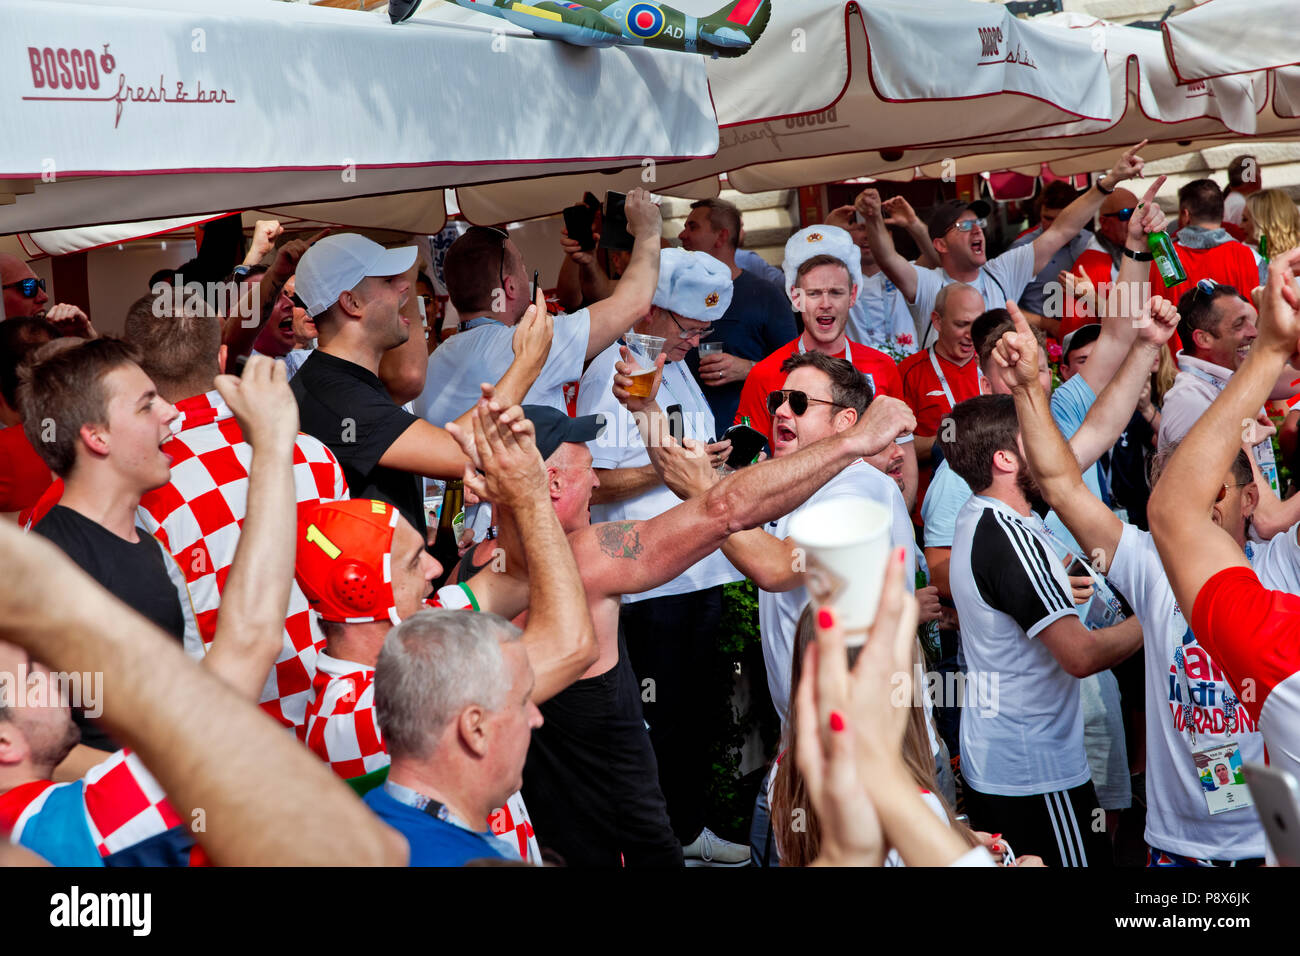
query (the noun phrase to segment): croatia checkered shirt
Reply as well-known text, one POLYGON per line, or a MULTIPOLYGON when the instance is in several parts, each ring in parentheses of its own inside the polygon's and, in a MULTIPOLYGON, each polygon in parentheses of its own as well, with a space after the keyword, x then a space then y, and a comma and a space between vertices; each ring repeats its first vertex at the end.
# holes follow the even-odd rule
MULTIPOLYGON (((202 647, 186 647, 191 657, 202 657, 214 638, 220 598, 234 557, 247 506, 248 470, 253 452, 229 408, 215 390, 180 401, 176 406, 181 415, 172 427, 175 436, 162 447, 173 458, 170 483, 143 496, 137 516, 143 527, 159 539, 184 572, 194 606, 202 647)), ((301 726, 311 696, 316 657, 325 642, 296 580, 291 587, 282 649, 260 697, 262 708, 286 726, 301 726)), ((293 469, 299 515, 317 504, 349 497, 342 470, 334 456, 319 440, 300 433, 294 446, 293 469)))
MULTIPOLYGON (((314 699, 307 709, 303 734, 309 747, 343 778, 359 777, 388 766, 390 760, 381 736, 374 706, 374 668, 354 662, 338 660, 323 652, 317 658, 314 699)), ((536 864, 541 862, 540 850, 521 794, 516 792, 507 801, 506 806, 493 811, 487 822, 493 833, 503 837, 513 832, 521 859, 536 864)))
POLYGON ((167 832, 183 822, 165 798, 162 788, 134 754, 126 750, 114 752, 107 760, 91 768, 81 780, 67 783, 39 781, 19 786, 0 796, 0 828, 10 828, 10 842, 30 848, 57 865, 103 865, 100 861, 167 832))

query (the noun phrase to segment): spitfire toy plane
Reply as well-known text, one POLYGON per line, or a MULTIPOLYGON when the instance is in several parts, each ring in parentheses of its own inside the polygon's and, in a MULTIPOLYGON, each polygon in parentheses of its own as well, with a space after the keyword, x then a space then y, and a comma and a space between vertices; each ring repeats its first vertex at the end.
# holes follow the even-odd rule
MULTIPOLYGON (((531 4, 512 0, 453 0, 457 5, 502 18, 537 35, 583 46, 607 47, 617 44, 637 45, 723 57, 743 56, 762 33, 770 18, 770 0, 735 0, 712 14, 693 18, 670 6, 646 0, 537 0, 531 4)), ((389 0, 390 16, 395 23, 411 15, 420 0, 389 0)))

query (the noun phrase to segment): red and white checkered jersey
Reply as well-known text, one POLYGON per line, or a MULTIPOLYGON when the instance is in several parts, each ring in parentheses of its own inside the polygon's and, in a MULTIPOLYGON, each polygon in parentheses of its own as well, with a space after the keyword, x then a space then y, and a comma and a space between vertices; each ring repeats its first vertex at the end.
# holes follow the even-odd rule
POLYGON ((102 859, 162 834, 183 822, 165 798, 162 788, 133 753, 125 750, 113 753, 107 760, 91 768, 81 780, 65 783, 39 781, 20 786, 0 796, 0 822, 11 830, 10 841, 30 848, 59 865, 85 865, 94 858, 92 850, 102 859), (78 831, 83 832, 82 846, 75 837, 78 831))
MULTIPOLYGON (((313 752, 326 761, 339 776, 349 778, 365 775, 387 766, 390 761, 382 739, 374 707, 373 667, 334 658, 322 651, 318 657, 314 685, 316 696, 307 709, 305 726, 300 732, 313 752)), ((508 800, 505 806, 494 811, 488 818, 488 826, 498 837, 514 832, 521 860, 541 864, 541 855, 522 795, 516 791, 508 800)))
MULTIPOLYGON (((137 517, 144 528, 160 540, 185 573, 197 620, 202 646, 186 647, 191 656, 201 657, 214 638, 221 594, 235 553, 247 505, 248 471, 253 451, 229 409, 216 390, 178 402, 179 419, 172 425, 174 436, 163 448, 173 458, 170 483, 143 496, 137 517)), ((325 642, 296 580, 291 586, 283 647, 263 690, 260 703, 267 712, 287 726, 300 726, 311 697, 316 655, 325 642)), ((347 498, 348 492, 341 468, 333 454, 317 439, 299 434, 295 444, 293 468, 299 514, 320 503, 347 498)))

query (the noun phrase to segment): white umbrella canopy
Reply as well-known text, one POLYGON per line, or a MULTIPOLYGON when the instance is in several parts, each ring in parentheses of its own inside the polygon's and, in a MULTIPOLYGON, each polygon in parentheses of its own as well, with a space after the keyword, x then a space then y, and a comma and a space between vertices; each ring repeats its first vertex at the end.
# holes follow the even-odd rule
POLYGON ((1171 17, 1160 25, 1173 73, 1181 83, 1300 64, 1300 21, 1295 0, 1207 0, 1198 6, 1171 17))
MULTIPOLYGON (((708 62, 710 86, 721 129, 717 156, 608 174, 586 174, 457 189, 457 201, 469 220, 491 223, 554 213, 586 191, 625 190, 639 185, 676 195, 683 184, 727 173, 736 187, 748 192, 825 181, 843 176, 800 177, 760 187, 745 178, 752 169, 769 164, 808 164, 808 170, 821 169, 821 158, 868 150, 894 151, 913 146, 1017 133, 1087 120, 1104 129, 1112 119, 1106 58, 1089 37, 1054 26, 1016 19, 1003 6, 966 0, 878 0, 868 5, 836 0, 774 0, 769 27, 745 56, 708 62), (1069 70, 1052 68, 1068 61, 1069 70)), ((476 14, 450 4, 426 2, 417 16, 470 24, 476 14)), ((694 15, 712 8, 715 0, 682 0, 677 6, 694 15)))
POLYGON ((1151 142, 1142 154, 1153 160, 1244 137, 1278 139, 1300 132, 1300 69, 1224 77, 1188 85, 1177 85, 1169 67, 1159 32, 1107 23, 1081 14, 1069 13, 1038 18, 1049 25, 1069 30, 1106 51, 1114 122, 1076 121, 1007 138, 999 136, 963 140, 891 153, 869 150, 816 159, 764 164, 734 171, 729 177, 734 187, 746 192, 865 176, 905 175, 932 178, 1007 169, 1018 170, 1050 163, 1054 172, 1065 174, 1108 169, 1116 152, 1147 138, 1151 142))
POLYGON ((511 41, 508 53, 493 49, 493 32, 422 22, 395 27, 381 15, 253 0, 7 0, 0 40, 0 121, 6 129, 35 131, 9 140, 0 160, 0 234, 261 208, 289 208, 310 218, 356 225, 372 217, 368 196, 416 192, 383 211, 397 225, 428 232, 442 222, 442 187, 666 159, 712 155, 717 149, 717 129, 702 58, 637 48, 586 50, 528 37, 511 41))

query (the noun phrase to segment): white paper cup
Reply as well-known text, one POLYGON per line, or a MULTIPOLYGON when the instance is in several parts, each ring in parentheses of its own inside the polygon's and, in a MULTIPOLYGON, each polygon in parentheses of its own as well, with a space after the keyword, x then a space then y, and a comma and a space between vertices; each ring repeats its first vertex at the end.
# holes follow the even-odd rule
POLYGON ((859 498, 838 498, 819 503, 801 511, 791 519, 788 530, 791 537, 804 553, 808 593, 817 603, 835 606, 849 647, 862 645, 874 620, 881 594, 886 563, 891 552, 892 513, 887 508, 873 501, 859 498))

